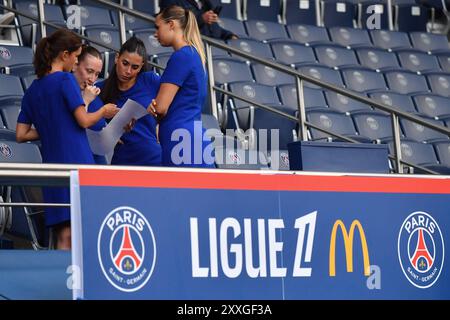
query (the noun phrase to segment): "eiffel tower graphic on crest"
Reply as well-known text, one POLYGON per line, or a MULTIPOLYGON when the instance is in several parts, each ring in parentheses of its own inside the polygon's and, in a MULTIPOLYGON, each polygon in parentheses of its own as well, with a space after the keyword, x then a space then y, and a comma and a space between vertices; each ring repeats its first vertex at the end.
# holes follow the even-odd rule
POLYGON ((431 267, 434 261, 434 260, 429 251, 425 243, 423 233, 423 229, 419 229, 418 234, 418 238, 417 245, 415 251, 410 260, 411 264, 419 271, 425 272, 426 271, 431 267))
POLYGON ((117 268, 122 271, 128 273, 138 269, 142 262, 142 258, 138 256, 135 249, 131 239, 129 230, 129 226, 123 226, 123 235, 121 244, 120 248, 118 252, 114 258, 114 263, 117 268))

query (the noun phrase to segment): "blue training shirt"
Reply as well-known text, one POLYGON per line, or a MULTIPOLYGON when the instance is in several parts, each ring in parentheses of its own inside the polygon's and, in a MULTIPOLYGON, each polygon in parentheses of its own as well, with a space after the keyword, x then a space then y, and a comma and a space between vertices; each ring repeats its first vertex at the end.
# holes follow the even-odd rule
MULTIPOLYGON (((88 110, 86 110, 90 113, 93 113, 99 110, 104 105, 101 99, 97 96, 88 106, 88 110)), ((89 128, 90 129, 96 131, 101 131, 106 125, 106 120, 102 117, 97 123, 89 128)), ((94 160, 96 164, 102 165, 106 165, 107 163, 105 156, 93 154, 94 160)))
MULTIPOLYGON (((153 166, 161 164, 161 147, 158 142, 156 136, 156 121, 152 115, 146 115, 138 120, 131 132, 124 133, 121 138, 124 144, 118 144, 115 149, 111 164, 118 165, 144 165, 153 166)), ((130 89, 120 92, 119 99, 115 102, 120 109, 129 98, 141 104, 146 109, 151 102, 156 96, 159 89, 160 81, 160 77, 153 72, 142 72, 137 77, 136 82, 130 89)), ((104 81, 96 85, 103 89, 104 81)))
POLYGON ((162 159, 162 164, 168 166, 183 166, 206 167, 213 167, 213 165, 206 164, 202 155, 205 149, 210 142, 208 138, 203 141, 204 130, 201 124, 201 110, 206 97, 207 87, 207 75, 199 55, 194 47, 190 46, 184 46, 173 53, 168 62, 161 79, 161 83, 169 83, 177 85, 179 89, 170 106, 166 115, 160 123, 159 136, 163 154, 162 159), (175 130, 182 128, 186 130, 190 133, 190 150, 178 151, 177 145, 182 141, 171 141, 172 134, 175 130), (177 147, 177 154, 183 159, 185 155, 188 162, 181 163, 172 158, 172 150, 177 147), (183 152, 188 151, 188 156, 183 152), (201 154, 194 155, 196 152, 201 154))

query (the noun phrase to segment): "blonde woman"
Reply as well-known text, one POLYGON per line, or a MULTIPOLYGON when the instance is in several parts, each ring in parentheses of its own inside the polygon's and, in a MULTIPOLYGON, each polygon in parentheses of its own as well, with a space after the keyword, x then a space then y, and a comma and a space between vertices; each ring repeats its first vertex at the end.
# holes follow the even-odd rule
POLYGON ((209 140, 204 135, 201 120, 201 109, 206 98, 207 82, 207 76, 205 66, 205 55, 203 46, 195 17, 193 13, 178 6, 171 6, 164 9, 157 15, 155 24, 156 28, 155 36, 162 46, 172 46, 174 51, 161 78, 161 84, 156 98, 153 103, 148 106, 147 111, 159 120, 159 139, 162 150, 162 165, 167 166, 213 167, 212 147, 208 148, 209 140))

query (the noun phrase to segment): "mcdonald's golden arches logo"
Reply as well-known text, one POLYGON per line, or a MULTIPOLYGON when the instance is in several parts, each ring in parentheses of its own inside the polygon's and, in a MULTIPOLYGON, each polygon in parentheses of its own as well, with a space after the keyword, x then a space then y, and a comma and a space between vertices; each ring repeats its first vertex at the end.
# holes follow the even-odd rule
POLYGON ((368 248, 365 235, 364 230, 359 220, 353 220, 348 234, 346 227, 340 219, 335 222, 332 230, 330 242, 329 261, 329 275, 333 277, 336 275, 335 261, 336 251, 336 241, 337 231, 339 227, 342 232, 344 243, 346 258, 347 272, 353 272, 353 251, 354 233, 356 228, 358 229, 360 236, 363 255, 364 271, 365 277, 370 275, 369 265, 370 267, 368 248))

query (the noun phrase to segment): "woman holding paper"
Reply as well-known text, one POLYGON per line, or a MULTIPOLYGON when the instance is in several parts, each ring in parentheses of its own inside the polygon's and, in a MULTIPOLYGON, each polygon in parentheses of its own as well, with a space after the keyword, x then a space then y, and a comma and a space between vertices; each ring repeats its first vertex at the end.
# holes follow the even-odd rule
MULTIPOLYGON (((132 37, 123 44, 115 59, 115 65, 109 77, 101 83, 97 84, 102 90, 100 97, 103 102, 107 102, 116 103, 120 109, 125 104, 128 99, 134 100, 144 108, 154 99, 159 88, 159 76, 153 72, 147 72, 147 54, 144 43, 136 37, 132 37)), ((111 163, 117 165, 141 165, 152 166, 161 164, 161 148, 157 140, 156 131, 156 120, 148 114, 137 120, 133 129, 129 132, 123 134, 121 138, 121 142, 116 145, 111 163)))
MULTIPOLYGON (((33 62, 37 78, 31 85, 24 95, 16 129, 16 138, 18 142, 32 141, 40 139, 42 144, 41 151, 43 163, 88 164, 94 164, 93 158, 86 135, 85 129, 95 124, 102 118, 111 118, 120 110, 114 105, 110 104, 104 106, 94 113, 87 113, 80 89, 74 77, 70 72, 73 68, 81 51, 81 40, 78 35, 68 30, 62 29, 40 40, 37 46, 33 62)), ((46 225, 54 228, 56 235, 56 249, 70 249, 70 213, 68 208, 47 208, 46 213, 46 225)), ((70 202, 69 188, 44 188, 44 202, 70 202)))
POLYGON ((178 6, 169 6, 161 11, 157 16, 155 21, 156 29, 155 36, 162 46, 172 46, 175 52, 171 55, 161 79, 161 87, 155 100, 148 106, 147 111, 160 121, 159 132, 159 138, 162 148, 162 164, 166 166, 215 167, 212 146, 208 138, 204 138, 204 131, 201 120, 201 109, 206 96, 207 76, 205 68, 205 55, 202 41, 194 14, 190 11, 178 6))

